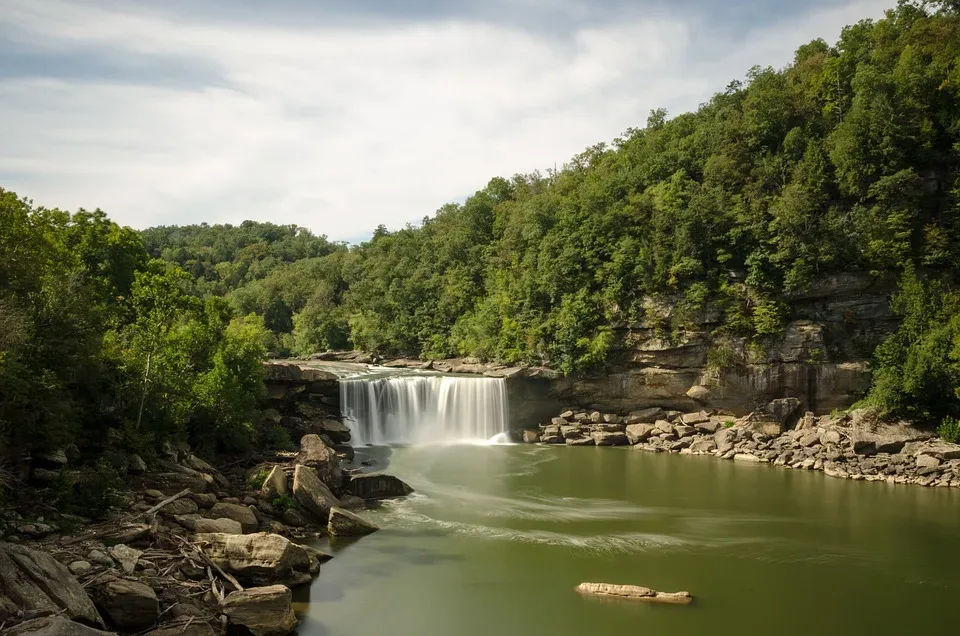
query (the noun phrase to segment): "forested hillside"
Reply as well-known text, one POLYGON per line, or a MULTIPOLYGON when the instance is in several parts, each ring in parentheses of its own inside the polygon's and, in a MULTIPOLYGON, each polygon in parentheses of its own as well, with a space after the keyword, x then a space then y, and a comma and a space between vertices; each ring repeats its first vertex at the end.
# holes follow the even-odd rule
MULTIPOLYGON (((511 362, 543 362, 572 373, 603 364, 614 342, 611 326, 645 320, 645 299, 662 295, 683 299, 670 324, 660 325, 665 336, 678 335, 695 313, 709 303, 723 313, 719 333, 761 338, 776 335, 790 316, 789 296, 827 274, 852 271, 899 278, 905 273, 952 282, 958 267, 958 161, 960 150, 960 16, 953 2, 902 2, 883 19, 850 25, 833 47, 820 39, 801 47, 787 69, 754 68, 694 112, 670 118, 664 111, 651 112, 645 127, 629 130, 611 143, 592 146, 556 173, 497 178, 461 205, 449 204, 419 226, 392 232, 380 228, 369 242, 351 249, 321 245, 314 256, 291 264, 273 256, 274 246, 291 240, 268 237, 229 256, 215 248, 190 266, 232 297, 235 308, 260 313, 278 335, 277 351, 300 353, 351 346, 386 355, 437 357, 468 355, 511 362), (268 272, 247 283, 234 272, 268 272)), ((208 246, 238 243, 255 225, 238 228, 182 229, 208 246)), ((183 247, 183 240, 165 239, 148 231, 152 254, 169 258, 183 247)), ((885 358, 900 378, 903 350, 885 358)))
POLYGON ((650 297, 680 298, 680 310, 658 327, 666 339, 681 335, 697 311, 709 305, 722 313, 716 335, 773 338, 790 318, 789 295, 834 272, 862 272, 903 281, 894 306, 905 316, 904 325, 877 353, 877 380, 870 399, 892 412, 931 422, 960 414, 960 300, 951 292, 960 263, 960 11, 956 2, 903 2, 883 20, 849 26, 833 46, 819 39, 801 47, 787 69, 755 68, 690 114, 651 113, 645 126, 588 149, 557 172, 496 178, 462 204, 448 204, 420 225, 392 232, 379 227, 369 242, 348 248, 299 228, 266 223, 154 228, 140 233, 112 224, 102 212, 69 213, 41 208, 0 189, 0 456, 72 443, 93 458, 114 447, 149 449, 169 439, 188 439, 198 447, 239 448, 265 432, 253 427, 255 399, 260 385, 259 359, 270 349, 282 355, 354 347, 385 355, 436 357, 468 355, 514 363, 544 363, 569 372, 603 368, 614 345, 614 326, 649 321, 645 308, 650 297))

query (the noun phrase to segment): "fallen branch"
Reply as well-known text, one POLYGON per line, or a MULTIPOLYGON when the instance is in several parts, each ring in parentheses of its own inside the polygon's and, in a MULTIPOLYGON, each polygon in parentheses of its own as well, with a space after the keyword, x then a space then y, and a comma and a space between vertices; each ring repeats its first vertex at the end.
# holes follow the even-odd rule
POLYGON ((165 499, 146 511, 134 517, 134 520, 154 515, 165 506, 189 494, 192 491, 188 488, 172 496, 165 499))
POLYGON ((629 585, 620 585, 601 583, 590 583, 584 582, 577 586, 576 591, 581 594, 587 595, 668 604, 690 604, 694 598, 686 591, 671 593, 660 592, 644 587, 629 585))

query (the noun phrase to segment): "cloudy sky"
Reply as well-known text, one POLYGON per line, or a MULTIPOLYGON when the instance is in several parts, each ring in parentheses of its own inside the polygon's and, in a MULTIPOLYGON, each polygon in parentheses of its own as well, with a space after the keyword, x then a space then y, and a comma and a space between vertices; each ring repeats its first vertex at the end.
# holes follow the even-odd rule
POLYGON ((674 114, 695 108, 755 64, 784 66, 799 45, 820 36, 834 43, 843 25, 878 16, 896 0, 279 0, 270 3, 247 0, 0 0, 0 185, 48 207, 103 209, 119 222, 138 228, 161 224, 234 223, 247 219, 299 224, 336 240, 363 241, 379 223, 397 229, 483 187, 490 178, 558 166, 586 147, 644 123, 650 109, 663 106, 674 114))

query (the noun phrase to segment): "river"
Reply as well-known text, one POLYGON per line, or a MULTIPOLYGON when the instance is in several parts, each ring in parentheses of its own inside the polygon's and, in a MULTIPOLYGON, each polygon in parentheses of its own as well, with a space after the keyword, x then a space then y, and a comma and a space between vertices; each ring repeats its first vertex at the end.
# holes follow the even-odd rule
POLYGON ((409 482, 418 492, 410 498, 385 502, 380 509, 363 513, 385 529, 354 543, 319 546, 336 554, 301 599, 302 636, 441 636, 626 634, 719 635, 774 633, 778 635, 952 633, 960 591, 960 491, 831 479, 818 472, 791 471, 766 465, 735 464, 710 457, 655 455, 623 448, 576 448, 514 445, 492 446, 461 445, 358 449, 358 461, 373 454, 379 466, 409 482), (602 601, 578 596, 573 588, 582 581, 645 585, 663 591, 688 590, 696 599, 691 606, 658 606, 626 601, 602 601))

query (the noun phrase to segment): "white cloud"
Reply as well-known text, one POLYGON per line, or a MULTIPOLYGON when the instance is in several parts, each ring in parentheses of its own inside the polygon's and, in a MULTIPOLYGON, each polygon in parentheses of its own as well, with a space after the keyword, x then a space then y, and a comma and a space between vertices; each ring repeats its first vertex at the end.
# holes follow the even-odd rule
POLYGON ((842 25, 877 14, 890 1, 862 0, 814 13, 733 42, 690 16, 626 15, 616 22, 586 27, 564 38, 483 22, 396 23, 288 29, 205 23, 50 0, 6 0, 0 26, 14 27, 22 44, 62 52, 83 51, 112 56, 121 64, 126 56, 149 55, 220 70, 222 81, 210 86, 170 85, 82 79, 7 78, 0 81, 0 184, 49 206, 103 208, 117 221, 138 227, 164 223, 238 222, 248 218, 303 225, 336 239, 360 237, 381 223, 393 228, 428 215, 444 203, 480 189, 489 178, 560 164, 584 148, 644 122, 649 109, 664 105, 673 113, 694 108, 754 64, 784 65, 797 46, 817 36, 834 39, 842 25))

